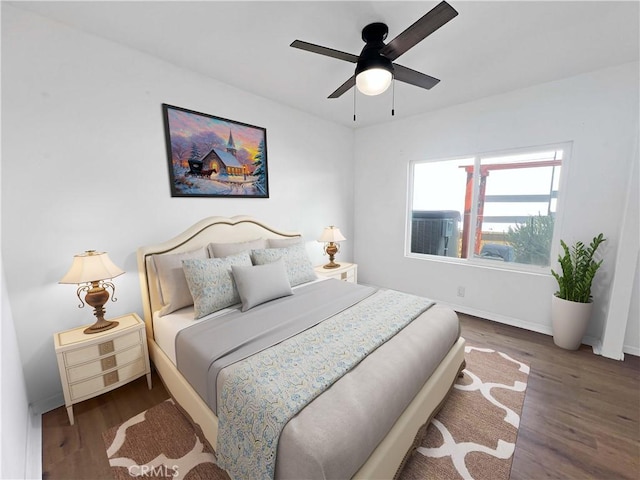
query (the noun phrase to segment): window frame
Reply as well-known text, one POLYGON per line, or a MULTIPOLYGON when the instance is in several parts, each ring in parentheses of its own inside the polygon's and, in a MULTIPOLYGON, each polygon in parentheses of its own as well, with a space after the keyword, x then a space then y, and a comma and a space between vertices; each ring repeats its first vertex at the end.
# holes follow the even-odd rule
MULTIPOLYGON (((563 221, 564 201, 567 191, 567 182, 569 167, 571 162, 573 141, 565 141, 556 143, 491 151, 448 157, 443 157, 430 160, 413 160, 408 163, 407 187, 407 197, 405 217, 405 257, 413 259, 435 261, 439 262, 537 274, 542 274, 550 276, 550 270, 559 251, 560 232, 563 221), (416 253, 411 251, 412 220, 415 183, 414 173, 416 164, 451 162, 468 159, 474 161, 472 200, 472 213, 468 232, 475 232, 477 224, 477 207, 480 191, 480 166, 483 159, 489 157, 502 157, 546 151, 546 150, 563 150, 563 155, 559 182, 553 233, 550 254, 550 266, 544 266, 511 262, 500 262, 471 255, 466 258, 462 258, 423 253, 416 253)), ((468 251, 475 251, 476 238, 474 234, 469 234, 468 251)))

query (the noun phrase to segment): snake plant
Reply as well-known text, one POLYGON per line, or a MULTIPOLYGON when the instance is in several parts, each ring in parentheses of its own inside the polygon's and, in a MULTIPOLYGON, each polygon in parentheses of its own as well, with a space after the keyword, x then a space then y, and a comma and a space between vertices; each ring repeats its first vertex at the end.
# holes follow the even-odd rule
POLYGON ((570 249, 562 239, 561 244, 564 253, 559 255, 558 260, 562 270, 562 276, 552 269, 551 272, 557 281, 559 288, 555 295, 562 299, 582 303, 589 303, 591 300, 591 288, 594 276, 604 260, 596 261, 593 257, 600 244, 606 240, 601 232, 598 236, 594 237, 588 248, 582 242, 578 241, 570 249))

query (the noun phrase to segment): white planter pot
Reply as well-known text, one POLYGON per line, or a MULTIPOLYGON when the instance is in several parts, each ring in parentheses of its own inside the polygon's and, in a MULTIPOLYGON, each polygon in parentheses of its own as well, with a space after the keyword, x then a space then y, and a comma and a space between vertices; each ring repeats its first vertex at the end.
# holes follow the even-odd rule
POLYGON ((551 314, 554 343, 559 347, 571 350, 575 350, 579 348, 586 333, 592 309, 593 303, 582 303, 565 300, 552 295, 551 314))

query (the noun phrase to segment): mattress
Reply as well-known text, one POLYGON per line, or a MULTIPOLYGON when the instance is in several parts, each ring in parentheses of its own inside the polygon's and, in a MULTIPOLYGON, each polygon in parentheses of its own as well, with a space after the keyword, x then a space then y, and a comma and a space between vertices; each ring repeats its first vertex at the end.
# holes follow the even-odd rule
POLYGON ((204 322, 210 319, 224 315, 230 312, 239 310, 240 305, 223 309, 194 321, 194 306, 186 307, 164 316, 160 316, 156 311, 153 317, 154 339, 158 345, 169 358, 175 366, 176 364, 176 359, 175 338, 181 330, 197 323, 204 322))

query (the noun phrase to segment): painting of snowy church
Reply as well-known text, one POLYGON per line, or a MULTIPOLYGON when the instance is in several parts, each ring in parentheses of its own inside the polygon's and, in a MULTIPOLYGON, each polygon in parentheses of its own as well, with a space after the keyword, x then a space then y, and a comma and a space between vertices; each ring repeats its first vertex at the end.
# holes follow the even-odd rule
POLYGON ((201 159, 193 158, 189 160, 190 174, 199 176, 224 175, 230 175, 234 176, 242 175, 245 179, 247 174, 253 172, 253 168, 245 164, 241 164, 236 157, 237 150, 233 138, 231 130, 228 141, 225 149, 213 148, 201 159))
POLYGON ((169 172, 172 196, 247 197, 268 198, 267 154, 266 149, 266 129, 181 108, 163 104, 166 138, 169 161, 169 172))

